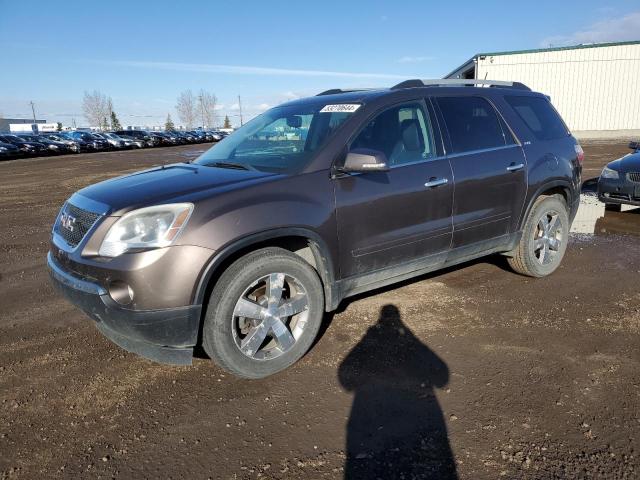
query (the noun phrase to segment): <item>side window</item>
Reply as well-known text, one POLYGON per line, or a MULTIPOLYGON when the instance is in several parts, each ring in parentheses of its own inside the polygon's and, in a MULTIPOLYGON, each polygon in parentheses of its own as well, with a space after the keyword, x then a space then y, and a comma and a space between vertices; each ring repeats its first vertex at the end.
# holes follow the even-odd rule
POLYGON ((390 166, 400 165, 423 160, 435 157, 435 152, 432 129, 429 119, 420 104, 404 104, 406 105, 395 106, 380 113, 364 127, 352 143, 350 149, 365 148, 384 152, 388 160, 390 166))
POLYGON ((488 101, 480 97, 470 96, 466 97, 437 97, 437 101, 445 121, 452 145, 453 154, 476 150, 500 147, 514 141, 506 142, 500 121, 494 109, 488 101))
POLYGON ((530 96, 506 96, 505 98, 517 114, 529 128, 538 140, 551 140, 566 137, 569 133, 567 128, 547 98, 530 96))

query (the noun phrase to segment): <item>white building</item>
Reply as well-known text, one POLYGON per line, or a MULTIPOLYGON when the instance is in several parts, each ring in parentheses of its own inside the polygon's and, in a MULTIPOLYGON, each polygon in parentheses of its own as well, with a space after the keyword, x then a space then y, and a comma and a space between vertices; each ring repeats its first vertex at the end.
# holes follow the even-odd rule
POLYGON ((575 135, 583 138, 596 137, 630 137, 640 135, 640 41, 629 42, 579 45, 579 46, 503 52, 479 53, 444 78, 461 78, 515 81, 522 82, 533 90, 549 95, 551 100, 575 135))

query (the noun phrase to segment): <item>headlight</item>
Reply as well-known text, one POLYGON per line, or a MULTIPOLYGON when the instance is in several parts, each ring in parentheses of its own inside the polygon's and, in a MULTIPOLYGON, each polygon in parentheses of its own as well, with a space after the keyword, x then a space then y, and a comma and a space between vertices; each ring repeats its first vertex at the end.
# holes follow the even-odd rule
POLYGON ((124 215, 111 227, 105 237, 99 250, 99 255, 107 257, 116 257, 130 250, 166 247, 172 244, 186 224, 193 209, 193 204, 187 203, 154 206, 135 210, 124 215))
POLYGON ((610 179, 619 179, 619 174, 617 171, 607 167, 604 167, 601 174, 601 178, 610 179))

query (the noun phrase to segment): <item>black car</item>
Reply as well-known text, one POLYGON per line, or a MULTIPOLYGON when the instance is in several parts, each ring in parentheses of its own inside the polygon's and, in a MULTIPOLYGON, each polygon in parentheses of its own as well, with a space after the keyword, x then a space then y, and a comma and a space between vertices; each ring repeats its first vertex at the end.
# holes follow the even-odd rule
POLYGON ((192 143, 193 139, 183 131, 175 131, 173 132, 172 132, 179 140, 182 144, 192 143))
POLYGON ((5 159, 16 158, 22 155, 21 150, 17 146, 10 143, 4 142, 0 142, 0 159, 5 159))
POLYGON ((125 135, 118 135, 125 143, 126 148, 134 148, 138 149, 140 148, 144 148, 148 146, 145 140, 125 135))
POLYGON ((43 143, 38 142, 34 142, 23 139, 16 135, 10 134, 0 134, 0 142, 4 142, 12 144, 18 147, 24 154, 33 156, 40 155, 44 155, 50 152, 43 143))
POLYGON ((174 140, 163 132, 151 132, 150 135, 152 138, 156 139, 157 145, 158 146, 172 146, 176 144, 176 141, 174 140))
POLYGON ((176 131, 166 131, 161 133, 168 138, 173 142, 173 144, 177 145, 186 143, 186 140, 175 132, 176 131))
POLYGON ((88 141, 83 140, 77 136, 72 136, 71 133, 73 132, 58 132, 54 134, 48 134, 47 137, 58 140, 64 142, 68 142, 72 146, 72 150, 76 151, 77 153, 82 152, 90 152, 95 150, 93 139, 91 139, 88 141))
POLYGON ((640 206, 640 142, 631 142, 629 145, 633 152, 621 158, 611 162, 604 167, 598 181, 598 197, 600 201, 604 202, 607 209, 616 211, 620 211, 622 204, 626 204, 640 206))
POLYGON ((64 154, 72 152, 68 145, 62 142, 56 140, 52 140, 38 135, 30 135, 20 134, 18 136, 26 141, 40 143, 44 145, 48 150, 50 154, 64 154))
MULTIPOLYGON (((313 344, 326 312, 334 311, 345 298, 484 256, 501 253, 516 272, 533 277, 548 276, 560 266, 569 241, 568 233, 579 205, 583 151, 546 96, 517 83, 480 80, 436 81, 410 80, 386 89, 362 91, 331 90, 310 98, 292 101, 266 111, 193 161, 161 166, 86 187, 66 200, 53 226, 48 263, 53 282, 68 299, 95 320, 94 325, 121 347, 154 360, 178 364, 191 364, 194 349, 200 346, 220 366, 242 377, 261 378, 284 369, 302 357, 313 344)), ((553 303, 554 292, 550 290, 545 301, 553 303)))
POLYGON ((68 135, 72 138, 76 140, 81 140, 87 143, 93 147, 93 150, 98 151, 107 150, 111 149, 111 146, 107 140, 97 137, 90 132, 80 131, 74 131, 72 132, 68 132, 68 135))
POLYGON ((145 146, 149 147, 153 147, 159 145, 159 140, 156 138, 151 136, 149 132, 144 130, 137 130, 131 129, 133 130, 124 130, 113 132, 120 136, 124 135, 130 137, 136 138, 145 142, 145 146))
POLYGON ((50 140, 62 143, 66 145, 69 151, 75 153, 79 153, 82 149, 80 145, 77 141, 64 137, 62 133, 57 133, 53 134, 49 133, 42 133, 38 138, 50 140))

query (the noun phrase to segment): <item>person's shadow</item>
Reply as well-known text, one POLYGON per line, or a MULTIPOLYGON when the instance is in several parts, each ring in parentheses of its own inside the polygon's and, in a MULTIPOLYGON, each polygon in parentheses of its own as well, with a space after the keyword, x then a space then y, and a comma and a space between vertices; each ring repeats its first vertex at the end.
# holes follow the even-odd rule
POLYGON ((343 387, 355 393, 347 430, 345 479, 384 479, 417 478, 445 480, 457 478, 455 461, 449 444, 446 425, 433 388, 447 386, 449 375, 447 365, 414 335, 402 321, 399 310, 393 304, 382 307, 378 321, 349 353, 339 367, 338 377, 343 387))

